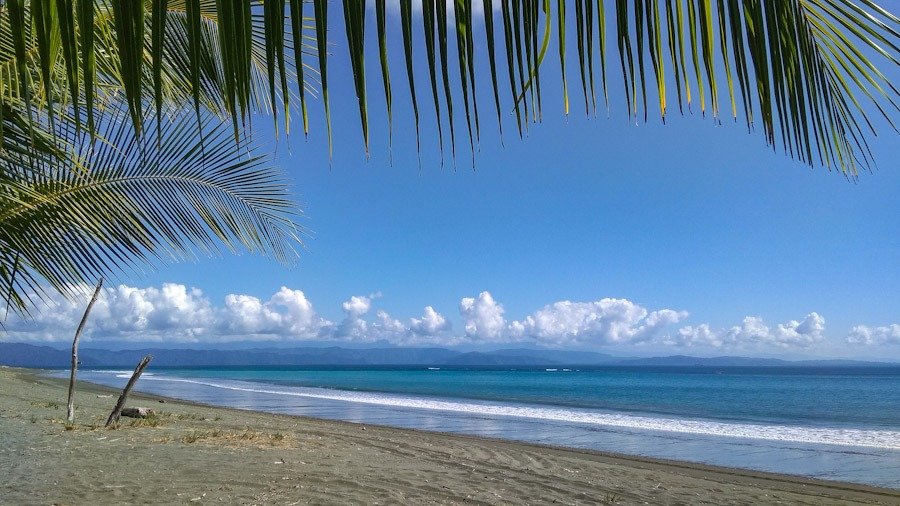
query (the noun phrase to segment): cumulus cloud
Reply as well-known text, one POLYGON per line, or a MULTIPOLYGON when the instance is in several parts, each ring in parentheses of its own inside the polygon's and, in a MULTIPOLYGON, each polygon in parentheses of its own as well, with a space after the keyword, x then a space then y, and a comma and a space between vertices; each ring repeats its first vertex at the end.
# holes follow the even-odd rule
POLYGON ((663 337, 658 341, 663 344, 687 347, 742 348, 757 346, 767 346, 784 349, 791 348, 809 348, 824 340, 825 319, 816 312, 811 312, 801 321, 793 320, 770 328, 760 317, 752 316, 745 317, 741 323, 728 329, 714 330, 707 324, 683 327, 675 333, 663 337))
MULTIPOLYGON (((79 302, 74 302, 58 297, 47 301, 47 307, 39 308, 35 321, 25 321, 12 315, 3 321, 3 330, 0 330, 0 341, 14 341, 51 342, 62 340, 71 340, 77 324, 86 304, 93 291, 93 287, 82 286, 68 288, 74 293, 80 293, 79 302), (61 334, 60 329, 65 329, 65 337, 61 334)), ((92 314, 102 316, 110 313, 106 302, 102 296, 94 307, 92 314)))
MULTIPOLYGON (((122 285, 105 290, 105 296, 98 299, 94 315, 98 320, 100 329, 112 332, 154 332, 181 331, 190 337, 201 335, 208 330, 215 320, 212 306, 199 289, 193 288, 189 289, 182 284, 166 283, 160 288, 150 287, 141 289, 122 285)), ((67 313, 65 319, 77 316, 78 304, 68 304, 64 307, 74 310, 76 314, 67 313)))
POLYGON ((820 342, 824 339, 825 319, 816 312, 811 312, 801 321, 793 320, 783 324, 779 324, 770 335, 762 341, 781 347, 810 347, 820 342))
POLYGON ((407 327, 399 320, 392 318, 385 310, 380 310, 376 313, 377 319, 373 326, 373 328, 382 336, 386 339, 391 340, 390 338, 393 337, 400 336, 406 333, 407 327))
POLYGON ((419 335, 437 335, 449 330, 451 328, 451 324, 444 316, 439 313, 431 306, 425 306, 423 314, 421 318, 411 318, 409 330, 413 333, 419 335))
POLYGON ((464 341, 450 333, 453 324, 440 313, 431 306, 426 306, 421 317, 408 318, 407 323, 393 317, 384 310, 377 311, 375 320, 369 326, 369 341, 385 341, 393 344, 404 345, 449 346, 459 344, 464 341))
POLYGON ((467 297, 460 300, 459 311, 464 320, 464 327, 467 336, 483 341, 495 341, 500 338, 506 326, 506 321, 504 317, 504 310, 501 304, 497 303, 489 292, 483 290, 477 298, 467 297))
MULTIPOLYGON (((94 309, 86 340, 193 342, 214 342, 248 340, 327 340, 365 342, 385 342, 407 345, 452 345, 520 342, 555 347, 571 346, 590 347, 615 343, 632 343, 651 339, 662 329, 685 318, 688 313, 666 309, 651 311, 625 299, 604 299, 594 302, 561 301, 544 307, 519 321, 507 322, 504 306, 487 291, 460 300, 459 311, 464 331, 454 334, 452 322, 432 306, 424 306, 422 316, 399 320, 380 308, 372 315, 374 303, 381 293, 351 296, 340 305, 345 317, 336 324, 320 316, 303 291, 282 287, 266 300, 248 294, 228 294, 221 305, 216 305, 198 289, 168 282, 160 287, 135 288, 124 285, 106 289, 94 309)), ((67 341, 83 310, 83 302, 58 299, 33 322, 8 322, 6 339, 32 341, 67 341)))
POLYGON ((557 346, 575 346, 613 344, 619 344, 644 341, 656 336, 660 330, 687 317, 687 312, 668 309, 652 311, 626 299, 605 298, 594 302, 583 302, 561 301, 545 306, 522 320, 513 322, 510 326, 511 335, 521 338, 531 338, 542 344, 557 346))
POLYGON ((884 345, 888 344, 895 345, 900 345, 900 324, 893 324, 886 326, 872 327, 864 325, 858 325, 852 328, 850 332, 845 339, 849 344, 864 345, 884 345))
POLYGON ((349 300, 345 301, 342 305, 343 310, 349 315, 358 317, 368 313, 371 308, 372 296, 352 296, 349 300))
POLYGON ((372 304, 372 300, 380 296, 380 293, 368 295, 352 296, 346 301, 342 303, 342 308, 346 315, 343 321, 334 329, 331 337, 344 340, 364 341, 368 341, 372 340, 372 334, 370 333, 369 324, 364 318, 367 313, 371 310, 372 304))
MULTIPOLYGON (((453 322, 432 305, 424 306, 421 316, 397 318, 375 305, 381 294, 353 295, 334 308, 342 310, 344 317, 335 323, 321 316, 302 290, 283 287, 266 299, 246 294, 227 294, 222 302, 214 303, 199 289, 168 282, 160 286, 140 288, 122 285, 105 289, 94 308, 84 339, 96 341, 148 342, 302 341, 381 342, 399 345, 445 346, 519 343, 554 348, 590 349, 607 346, 684 347, 742 351, 810 348, 825 340, 825 319, 814 311, 801 319, 770 325, 758 316, 748 316, 735 326, 717 329, 704 322, 675 328, 689 316, 686 311, 667 309, 652 310, 625 298, 606 298, 585 302, 565 300, 551 303, 517 320, 508 320, 504 306, 489 291, 461 299, 458 306, 461 329, 455 332, 453 322)), ((83 312, 92 287, 82 287, 85 295, 72 302, 58 297, 29 323, 12 317, 4 322, 5 333, 0 333, 0 341, 69 342, 83 312)), ((854 326, 845 342, 863 345, 900 344, 900 323, 882 327, 854 326)))
MULTIPOLYGON (((171 335, 175 340, 196 341, 211 333, 217 322, 215 310, 201 290, 167 282, 160 287, 136 288, 123 285, 104 289, 92 311, 90 322, 93 336, 113 336, 128 340, 134 336, 145 336, 148 341, 159 340, 171 335)), ((84 295, 73 301, 57 298, 49 301, 49 306, 40 313, 35 322, 14 321, 7 327, 11 335, 19 335, 26 340, 56 341, 70 339, 82 315, 92 289, 86 286, 79 289, 84 295)))
MULTIPOLYGON (((198 289, 167 282, 160 287, 139 288, 122 285, 104 289, 92 311, 85 339, 149 342, 187 342, 280 339, 315 339, 330 323, 318 316, 303 292, 283 287, 265 302, 253 296, 234 294, 226 295, 223 306, 217 307, 198 289)), ((14 319, 6 323, 8 340, 40 341, 69 341, 82 316, 87 295, 72 302, 57 296, 31 322, 14 319)), ((83 287, 86 295, 89 288, 83 287)))
POLYGON ((225 306, 218 313, 218 330, 225 335, 236 336, 274 336, 298 339, 310 339, 317 336, 321 328, 329 324, 316 314, 312 304, 302 291, 281 287, 266 303, 253 296, 232 294, 225 296, 225 306))
POLYGON ((659 340, 663 344, 673 346, 693 347, 697 346, 701 347, 705 346, 720 347, 725 344, 724 337, 725 333, 720 331, 716 331, 710 328, 709 324, 704 323, 696 326, 686 326, 677 330, 675 334, 670 334, 663 337, 659 340))

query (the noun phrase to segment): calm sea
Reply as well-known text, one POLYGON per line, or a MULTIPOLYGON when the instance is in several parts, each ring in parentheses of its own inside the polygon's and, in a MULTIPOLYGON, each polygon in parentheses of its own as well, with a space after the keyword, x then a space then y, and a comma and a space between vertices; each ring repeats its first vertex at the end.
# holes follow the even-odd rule
MULTIPOLYGON (((778 472, 900 488, 900 367, 871 368, 707 367, 469 368, 435 368, 419 367, 225 368, 155 369, 141 378, 138 390, 216 405, 385 425, 470 434, 778 472)), ((81 379, 113 386, 123 386, 131 371, 91 370, 80 373, 81 379)))

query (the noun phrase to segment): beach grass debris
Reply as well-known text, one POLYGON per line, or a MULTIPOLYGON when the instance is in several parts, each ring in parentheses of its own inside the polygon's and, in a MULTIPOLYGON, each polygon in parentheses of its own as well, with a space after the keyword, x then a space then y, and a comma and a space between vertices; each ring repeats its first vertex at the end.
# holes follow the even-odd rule
POLYGON ((190 444, 205 438, 209 437, 204 434, 199 432, 192 432, 187 434, 182 437, 182 442, 190 444))
POLYGON ((190 444, 199 441, 212 438, 218 438, 223 435, 223 431, 217 429, 209 431, 193 431, 187 434, 182 437, 182 442, 190 444))
POLYGON ((172 415, 177 420, 196 420, 200 421, 205 419, 203 415, 196 413, 179 413, 172 415))
POLYGON ((158 427, 164 425, 164 422, 162 418, 154 414, 149 416, 138 418, 133 419, 129 424, 129 426, 134 428, 147 427, 158 427))
POLYGON ((607 491, 604 497, 603 504, 614 504, 620 500, 621 496, 617 492, 611 491, 607 491))
POLYGON ((243 431, 237 432, 230 432, 217 429, 209 430, 193 430, 185 434, 181 438, 181 442, 189 444, 210 439, 216 439, 222 442, 241 445, 242 444, 250 443, 258 445, 268 445, 275 446, 289 442, 289 438, 287 434, 283 432, 274 432, 270 433, 257 431, 246 427, 243 431))
POLYGON ((52 401, 32 401, 31 404, 33 406, 54 409, 59 409, 60 405, 56 402, 52 401))

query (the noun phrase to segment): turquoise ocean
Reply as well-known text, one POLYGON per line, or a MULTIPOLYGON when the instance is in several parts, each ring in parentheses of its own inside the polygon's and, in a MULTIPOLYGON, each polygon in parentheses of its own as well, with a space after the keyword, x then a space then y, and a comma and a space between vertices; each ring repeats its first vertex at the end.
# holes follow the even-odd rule
MULTIPOLYGON (((637 367, 607 366, 562 368, 294 367, 155 368, 141 377, 137 390, 203 403, 270 412, 525 441, 535 443, 696 462, 875 485, 900 489, 900 367, 637 367)), ((79 372, 82 380, 121 388, 131 371, 94 369, 79 372)))

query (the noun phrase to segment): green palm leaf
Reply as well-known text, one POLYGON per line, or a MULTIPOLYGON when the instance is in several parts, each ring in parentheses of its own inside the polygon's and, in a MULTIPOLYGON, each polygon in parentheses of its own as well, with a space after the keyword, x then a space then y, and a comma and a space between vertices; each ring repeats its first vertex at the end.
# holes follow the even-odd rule
MULTIPOLYGON (((7 302, 23 313, 45 282, 59 291, 110 272, 140 269, 145 263, 241 247, 290 259, 299 234, 284 185, 260 158, 247 158, 250 114, 269 113, 289 126, 291 104, 299 103, 305 133, 308 129, 306 96, 322 93, 329 150, 332 144, 328 79, 329 0, 314 0, 307 19, 303 0, 46 0, 0 0, 0 224, 0 285, 7 302), (195 112, 189 121, 181 117, 187 106, 195 112)), ((408 0, 401 3, 400 16, 390 17, 379 0, 373 14, 359 0, 331 4, 343 11, 345 41, 351 63, 345 74, 353 79, 364 142, 369 131, 364 65, 367 51, 378 51, 386 103, 392 104, 387 33, 402 34, 406 76, 418 130, 415 66, 424 64, 428 69, 440 150, 443 155, 444 121, 449 127, 451 156, 456 157, 455 120, 463 113, 473 154, 480 130, 476 91, 477 48, 485 38, 498 124, 502 128, 500 76, 506 75, 518 133, 542 117, 543 60, 552 42, 557 41, 565 113, 569 112, 565 78, 568 48, 575 46, 587 114, 595 109, 595 68, 598 58, 604 97, 609 111, 606 54, 618 54, 627 112, 634 119, 657 109, 663 121, 673 109, 706 112, 717 121, 729 110, 735 121, 741 114, 749 131, 761 126, 763 140, 806 164, 833 168, 852 178, 875 164, 868 142, 879 116, 895 131, 900 93, 889 77, 900 64, 900 18, 873 0, 570 0, 533 0, 498 3, 503 30, 494 30, 494 1, 484 0, 485 23, 474 18, 472 0, 423 0, 424 63, 413 58, 415 15, 408 0), (365 38, 366 17, 376 17, 376 45, 365 38), (461 95, 463 107, 453 108, 453 98, 461 95)))
MULTIPOLYGON (((445 107, 439 105, 436 79, 431 80, 438 127, 445 119, 450 124, 451 152, 455 153, 454 117, 463 113, 472 141, 478 137, 475 52, 476 34, 487 38, 490 53, 502 35, 511 94, 520 130, 525 118, 540 119, 542 63, 555 26, 563 81, 568 48, 564 12, 574 12, 579 68, 588 109, 595 103, 593 77, 598 52, 605 100, 609 100, 606 77, 606 15, 615 16, 615 39, 625 85, 625 103, 631 115, 648 117, 648 92, 655 94, 662 119, 667 114, 672 88, 680 111, 698 104, 701 113, 720 118, 722 94, 727 96, 733 118, 741 111, 750 130, 760 121, 766 143, 778 145, 801 162, 835 168, 852 177, 872 163, 866 140, 872 132, 870 117, 873 109, 893 126, 897 111, 898 92, 879 65, 897 66, 900 37, 898 17, 872 0, 789 0, 773 2, 758 0, 597 0, 574 0, 570 11, 562 1, 552 10, 550 1, 502 2, 503 34, 493 32, 493 2, 483 1, 489 21, 482 28, 472 15, 472 0, 452 1, 454 34, 448 34, 447 5, 426 0, 422 20, 426 43, 426 63, 432 76, 440 69, 445 107), (453 94, 461 94, 464 107, 453 110, 453 94)), ((304 38, 284 35, 287 16, 294 31, 303 26, 302 1, 246 2, 219 0, 152 1, 144 3, 78 0, 74 13, 72 0, 42 4, 31 14, 29 1, 9 0, 0 17, 0 75, 6 77, 2 91, 9 105, 29 114, 32 102, 44 108, 52 119, 55 103, 63 110, 83 97, 90 125, 97 93, 123 93, 137 130, 143 120, 144 90, 151 90, 157 110, 170 99, 191 99, 197 112, 203 107, 231 117, 236 137, 250 112, 285 110, 295 96, 286 89, 304 66, 291 46, 304 38), (163 11, 180 19, 176 22, 152 22, 163 11), (75 55, 84 62, 80 76, 72 62, 75 55), (150 59, 152 72, 144 72, 143 59, 150 59), (82 30, 80 26, 92 23, 95 30, 82 30), (146 19, 155 24, 145 30, 146 19)), ((372 47, 365 37, 366 18, 372 14, 357 1, 340 3, 364 139, 368 138, 367 100, 363 66, 365 51, 378 50, 381 62, 389 61, 385 39, 389 22, 399 23, 405 49, 411 46, 410 12, 387 19, 381 2, 376 5, 377 46, 372 47)), ((317 52, 327 124, 330 133, 327 74, 328 0, 314 0, 315 32, 309 47, 317 52)), ((385 64, 382 77, 388 99, 390 76, 385 64)), ((499 74, 490 55, 492 86, 499 74)), ((77 126, 82 114, 72 114, 77 126)))
POLYGON ((138 138, 122 110, 108 109, 99 124, 98 141, 94 142, 70 132, 59 132, 60 137, 67 137, 79 147, 78 158, 90 171, 79 170, 63 157, 37 163, 38 170, 25 170, 16 165, 17 160, 7 152, 0 160, 3 175, 0 198, 0 287, 3 297, 19 312, 27 309, 27 301, 45 284, 67 295, 76 295, 75 287, 101 277, 142 270, 145 265, 240 249, 271 255, 282 262, 290 262, 296 257, 302 231, 295 222, 300 214, 280 173, 251 145, 243 141, 235 151, 227 126, 208 114, 201 115, 201 139, 193 118, 182 118, 159 125, 160 139, 155 139, 153 132, 138 138))

